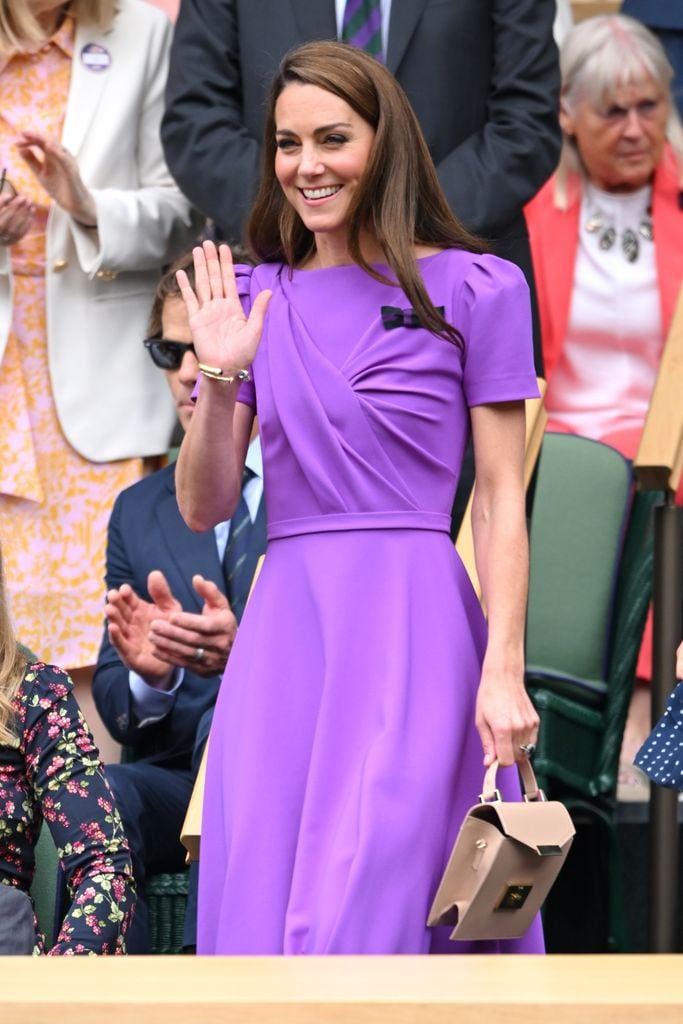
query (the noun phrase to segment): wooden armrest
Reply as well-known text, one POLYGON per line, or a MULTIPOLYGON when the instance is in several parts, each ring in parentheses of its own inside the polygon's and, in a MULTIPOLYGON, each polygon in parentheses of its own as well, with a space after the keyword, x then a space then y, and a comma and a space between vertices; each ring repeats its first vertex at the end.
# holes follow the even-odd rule
POLYGON ((682 288, 662 356, 642 435, 634 464, 634 469, 640 488, 646 490, 669 490, 675 493, 678 488, 683 470, 683 292, 682 288))
MULTIPOLYGON (((524 472, 524 486, 527 490, 537 462, 547 420, 547 416, 543 403, 547 385, 544 379, 538 378, 538 386, 542 396, 537 399, 526 399, 525 404, 526 434, 525 439, 524 472)), ((473 487, 455 543, 456 549, 463 563, 478 597, 482 598, 481 586, 476 567, 471 516, 474 491, 473 487)))

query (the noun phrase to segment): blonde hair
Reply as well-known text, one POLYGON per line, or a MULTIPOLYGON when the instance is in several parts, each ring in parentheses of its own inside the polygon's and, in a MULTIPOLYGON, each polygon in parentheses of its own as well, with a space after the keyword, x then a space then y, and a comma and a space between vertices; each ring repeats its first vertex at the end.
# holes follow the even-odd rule
POLYGON ((27 657, 17 645, 7 606, 5 583, 3 568, 2 551, 0 546, 0 744, 16 745, 16 736, 13 730, 13 720, 14 716, 11 701, 23 677, 28 661, 27 657))
MULTIPOLYGON (((673 70, 657 37, 639 21, 624 15, 605 15, 587 19, 577 24, 568 33, 559 52, 562 83, 562 102, 571 114, 580 102, 586 101, 596 108, 605 103, 619 87, 641 84, 649 75, 667 96, 669 108, 666 135, 683 169, 683 130, 671 93, 673 70)), ((568 203, 568 182, 571 174, 585 175, 574 140, 565 135, 556 178, 555 204, 565 210, 568 203)))
MULTIPOLYGON (((45 34, 27 0, 0 0, 0 55, 7 56, 13 53, 31 50, 45 41, 45 34)), ((112 21, 117 7, 118 0, 66 0, 64 6, 79 24, 86 24, 99 29, 108 28, 112 21)))

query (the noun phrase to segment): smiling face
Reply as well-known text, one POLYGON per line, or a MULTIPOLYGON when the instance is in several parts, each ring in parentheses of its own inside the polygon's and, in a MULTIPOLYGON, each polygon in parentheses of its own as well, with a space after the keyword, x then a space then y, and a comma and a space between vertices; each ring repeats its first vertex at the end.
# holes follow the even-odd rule
POLYGON ((275 108, 276 142, 275 173, 286 197, 305 225, 315 236, 318 254, 330 253, 335 261, 343 260, 347 245, 348 211, 366 168, 375 136, 373 128, 341 98, 314 85, 293 82, 286 86, 278 98, 275 108))
POLYGON ((641 188, 649 182, 660 159, 665 142, 668 111, 667 96, 651 76, 647 75, 640 83, 620 86, 601 105, 595 105, 586 99, 579 100, 571 111, 565 107, 561 113, 562 129, 575 140, 588 177, 598 187, 606 191, 629 192, 641 188))
MULTIPOLYGON (((194 353, 188 349, 184 355, 180 367, 176 370, 163 370, 175 403, 179 420, 184 431, 188 429, 189 423, 194 411, 194 404, 190 399, 199 373, 198 362, 194 353)), ((192 343, 192 336, 185 304, 180 296, 166 298, 162 308, 161 317, 163 338, 188 343, 192 343)))

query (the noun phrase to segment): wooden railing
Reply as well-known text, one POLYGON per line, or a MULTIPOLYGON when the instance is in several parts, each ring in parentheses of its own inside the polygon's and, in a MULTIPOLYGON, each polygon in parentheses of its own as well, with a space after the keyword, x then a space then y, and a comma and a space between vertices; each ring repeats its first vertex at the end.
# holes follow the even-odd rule
POLYGON ((61 958, 15 958, 5 966, 2 998, 2 1024, 217 1024, 457 1024, 678 1024, 683 1018, 683 956, 560 956, 464 955, 433 957, 266 957, 214 958, 193 957, 61 958))

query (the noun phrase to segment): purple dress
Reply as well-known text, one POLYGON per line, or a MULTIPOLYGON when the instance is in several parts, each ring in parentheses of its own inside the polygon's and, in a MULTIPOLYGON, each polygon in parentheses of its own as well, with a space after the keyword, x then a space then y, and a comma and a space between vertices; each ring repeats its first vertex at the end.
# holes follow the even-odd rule
MULTIPOLYGON (((264 567, 243 618, 218 698, 210 740, 201 847, 198 952, 205 954, 400 954, 543 950, 539 924, 518 942, 452 943, 445 928, 427 929, 425 919, 462 819, 481 791, 483 754, 474 723, 474 705, 487 632, 481 608, 449 537, 450 512, 469 429, 468 406, 536 396, 527 286, 518 268, 494 257, 449 250, 418 261, 432 300, 464 335, 465 351, 422 328, 384 325, 380 307, 408 308, 403 291, 378 283, 356 266, 289 272, 278 265, 263 265, 240 278, 246 307, 263 287, 274 290, 253 371, 263 452, 269 545, 264 567)), ((519 793, 515 769, 501 773, 501 790, 519 793)), ((250 386, 239 397, 255 404, 250 386)))

